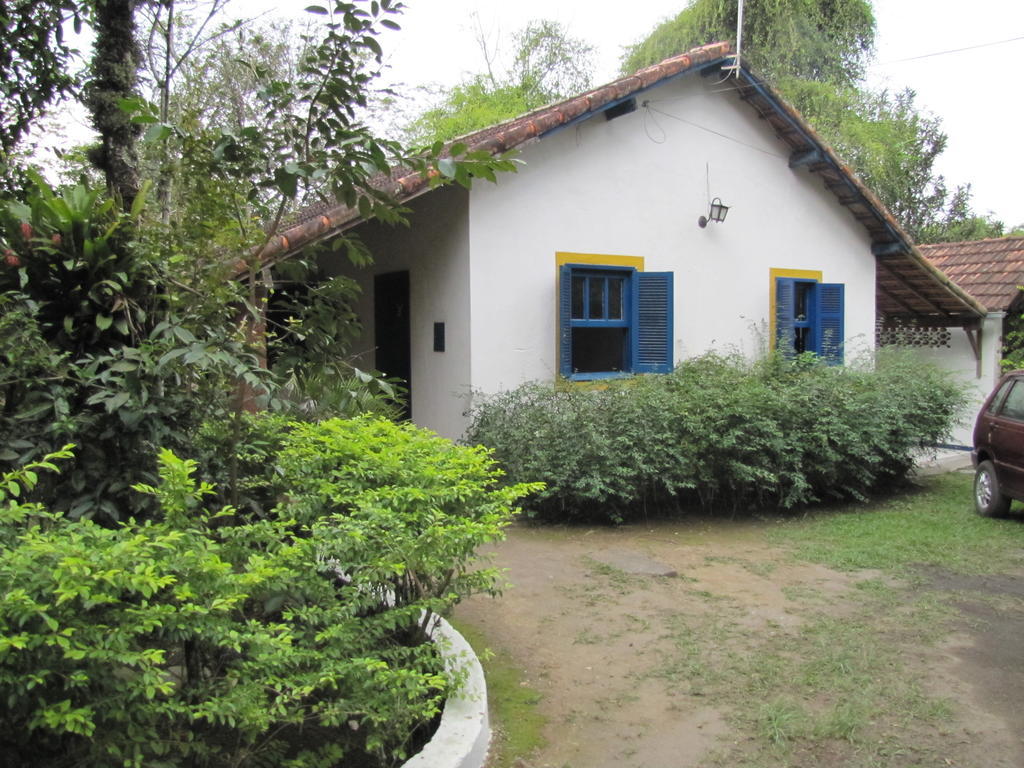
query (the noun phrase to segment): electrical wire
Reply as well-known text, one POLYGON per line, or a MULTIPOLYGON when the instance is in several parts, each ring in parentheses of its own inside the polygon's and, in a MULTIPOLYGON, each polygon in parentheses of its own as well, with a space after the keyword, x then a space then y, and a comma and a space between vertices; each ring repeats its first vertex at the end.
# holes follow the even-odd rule
POLYGON ((955 49, 946 50, 878 63, 868 65, 868 68, 884 67, 889 65, 956 53, 979 49, 1024 40, 1024 35, 1011 38, 974 45, 955 49))
POLYGON ((767 155, 783 159, 788 159, 788 155, 783 155, 757 146, 716 130, 692 121, 658 109, 649 101, 645 101, 642 105, 648 112, 681 122, 701 130, 767 155))
POLYGON ((645 108, 643 122, 644 130, 646 135, 649 140, 656 144, 664 144, 667 140, 667 134, 663 127, 658 122, 651 109, 647 107, 646 101, 644 104, 645 108), (660 132, 660 138, 655 138, 650 131, 648 121, 654 125, 660 132))

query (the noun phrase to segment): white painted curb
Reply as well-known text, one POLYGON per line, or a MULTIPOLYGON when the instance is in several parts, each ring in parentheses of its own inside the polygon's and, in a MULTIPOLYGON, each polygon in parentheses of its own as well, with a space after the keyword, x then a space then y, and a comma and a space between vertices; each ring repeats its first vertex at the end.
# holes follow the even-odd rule
POLYGON ((443 710, 439 727, 432 738, 419 753, 403 764, 402 768, 482 768, 488 753, 490 738, 486 686, 482 668, 472 648, 462 635, 441 617, 435 616, 430 634, 437 643, 449 671, 461 671, 465 676, 463 684, 457 692, 448 698, 443 710))

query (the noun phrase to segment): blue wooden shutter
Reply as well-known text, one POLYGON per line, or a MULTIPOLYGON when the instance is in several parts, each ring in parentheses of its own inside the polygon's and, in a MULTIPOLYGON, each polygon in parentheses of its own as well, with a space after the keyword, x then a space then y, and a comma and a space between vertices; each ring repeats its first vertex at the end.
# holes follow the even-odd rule
POLYGON ((559 299, 558 322, 558 349, 559 371, 564 378, 572 375, 572 337, 571 314, 572 278, 572 267, 563 264, 559 269, 559 278, 558 293, 559 299))
POLYGON ((841 365, 843 361, 844 329, 844 284, 818 284, 816 288, 815 294, 817 352, 829 365, 841 365))
POLYGON ((796 280, 792 278, 781 278, 776 278, 775 329, 775 348, 786 358, 795 356, 795 337, 794 326, 796 293, 795 288, 796 280))
POLYGON ((648 272, 636 272, 633 276, 634 280, 633 299, 633 318, 631 341, 632 373, 671 373, 673 366, 673 274, 669 272, 656 273, 648 272))

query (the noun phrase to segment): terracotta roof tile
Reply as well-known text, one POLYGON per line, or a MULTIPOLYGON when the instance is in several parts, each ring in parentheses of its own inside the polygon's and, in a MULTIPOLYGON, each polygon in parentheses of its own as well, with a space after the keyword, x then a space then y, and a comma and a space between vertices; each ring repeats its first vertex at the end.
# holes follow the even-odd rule
POLYGON ((1005 311, 1021 300, 1021 288, 1024 284, 1024 237, 1008 237, 1004 238, 919 246, 920 252, 990 311, 1005 311))

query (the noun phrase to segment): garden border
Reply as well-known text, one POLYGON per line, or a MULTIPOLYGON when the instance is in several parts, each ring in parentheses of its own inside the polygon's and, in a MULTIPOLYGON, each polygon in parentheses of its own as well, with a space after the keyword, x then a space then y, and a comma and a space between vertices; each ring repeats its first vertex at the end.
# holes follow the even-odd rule
POLYGON ((445 660, 445 665, 449 672, 462 672, 465 676, 462 686, 446 701, 437 731, 420 752, 403 764, 402 768, 482 768, 487 756, 490 743, 490 734, 486 685, 481 665, 473 649, 463 636, 441 617, 434 615, 430 632, 445 660))

